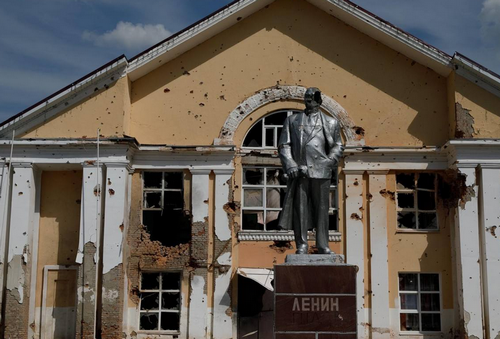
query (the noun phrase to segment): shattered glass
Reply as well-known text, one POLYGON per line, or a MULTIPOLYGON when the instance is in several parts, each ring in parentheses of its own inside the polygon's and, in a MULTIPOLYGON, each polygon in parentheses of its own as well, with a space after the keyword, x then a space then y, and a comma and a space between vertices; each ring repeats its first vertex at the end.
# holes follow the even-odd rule
POLYGON ((421 210, 434 210, 436 209, 435 198, 435 194, 434 192, 422 191, 418 191, 417 195, 418 197, 418 209, 421 210))
POLYGON ((403 193, 399 192, 398 191, 397 196, 398 207, 403 208, 414 208, 414 193, 403 193))
POLYGON ((416 229, 416 223, 415 212, 398 212, 397 223, 398 221, 398 226, 399 228, 408 229, 416 229))
POLYGON ((158 320, 159 314, 157 313, 141 313, 140 316, 140 329, 143 330, 158 330, 158 320))
POLYGON ((161 188, 162 186, 162 172, 144 172, 143 175, 144 184, 144 188, 161 188))
POLYGON ((409 189, 414 189, 415 187, 415 175, 412 173, 400 173, 396 175, 397 188, 398 190, 409 189))
POLYGON ((424 213, 420 212, 418 216, 419 225, 419 229, 437 229, 437 218, 436 213, 424 213))
POLYGON ((180 321, 179 313, 168 312, 162 312, 161 319, 161 329, 163 330, 178 331, 179 329, 179 319, 180 321))
POLYGON ((159 274, 157 273, 142 273, 141 276, 141 289, 144 290, 158 290, 159 288, 159 274))
POLYGON ((427 189, 434 190, 435 188, 435 174, 433 173, 420 173, 418 179, 417 187, 423 189, 427 189))

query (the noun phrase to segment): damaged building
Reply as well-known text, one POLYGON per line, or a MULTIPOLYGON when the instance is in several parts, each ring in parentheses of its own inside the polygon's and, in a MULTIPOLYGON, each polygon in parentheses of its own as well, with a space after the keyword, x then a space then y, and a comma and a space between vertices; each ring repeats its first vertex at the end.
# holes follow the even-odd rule
POLYGON ((276 227, 287 185, 276 150, 284 118, 303 108, 304 89, 314 85, 323 91, 322 112, 338 120, 346 152, 330 185, 330 249, 345 256, 346 262, 357 266, 357 338, 425 337, 494 339, 500 335, 500 160, 500 77, 459 53, 450 56, 346 0, 238 0, 130 59, 119 57, 8 120, 0 124, 0 235, 1 335, 5 338, 217 338, 273 338, 273 267, 294 251, 293 234, 276 227))

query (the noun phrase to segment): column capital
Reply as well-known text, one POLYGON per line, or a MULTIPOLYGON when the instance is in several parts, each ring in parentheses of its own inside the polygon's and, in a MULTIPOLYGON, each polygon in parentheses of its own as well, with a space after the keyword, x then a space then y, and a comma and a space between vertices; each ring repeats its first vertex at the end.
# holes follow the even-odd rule
POLYGON ((111 163, 105 163, 106 168, 109 169, 113 168, 114 169, 125 169, 129 174, 133 174, 134 173, 134 169, 131 164, 130 162, 113 162, 111 163))
POLYGON ((367 173, 370 175, 387 175, 389 172, 389 170, 367 170, 367 173))
POLYGON ((487 164, 479 164, 479 168, 482 169, 500 169, 500 163, 491 163, 487 164))
POLYGON ((228 168, 226 169, 213 169, 214 174, 219 175, 232 175, 234 172, 234 168, 228 168))
POLYGON ((203 168, 192 168, 188 170, 194 175, 209 175, 211 171, 211 169, 203 168))
POLYGON ((349 175, 363 175, 365 172, 365 170, 353 169, 347 169, 343 168, 342 171, 344 174, 349 175))
MULTIPOLYGON (((81 163, 82 167, 87 168, 93 168, 97 167, 97 161, 95 160, 87 160, 81 163)), ((101 162, 99 162, 99 167, 103 167, 104 164, 101 162)))
POLYGON ((33 163, 31 162, 12 162, 11 164, 12 168, 33 168, 33 163))

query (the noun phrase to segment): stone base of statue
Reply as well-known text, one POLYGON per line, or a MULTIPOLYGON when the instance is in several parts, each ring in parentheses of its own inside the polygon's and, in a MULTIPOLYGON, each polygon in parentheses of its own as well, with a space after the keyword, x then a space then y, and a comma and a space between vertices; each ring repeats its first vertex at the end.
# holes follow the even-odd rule
POLYGON ((357 266, 345 264, 343 256, 335 254, 322 255, 318 254, 296 254, 287 256, 284 264, 274 265, 274 304, 274 325, 275 339, 356 339, 357 334, 356 291, 356 280, 357 266))

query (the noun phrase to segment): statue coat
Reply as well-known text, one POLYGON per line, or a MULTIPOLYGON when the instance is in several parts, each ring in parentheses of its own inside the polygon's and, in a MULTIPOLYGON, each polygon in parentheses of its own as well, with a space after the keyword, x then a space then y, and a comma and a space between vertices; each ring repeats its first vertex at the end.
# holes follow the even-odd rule
MULTIPOLYGON (((287 117, 283 125, 283 129, 279 141, 279 154, 285 173, 294 168, 298 168, 305 177, 313 179, 331 179, 333 169, 337 164, 343 152, 343 146, 340 134, 340 129, 337 120, 320 112, 317 120, 315 126, 308 126, 303 123, 307 120, 307 116, 304 112, 300 112, 287 117)), ((287 185, 287 190, 279 222, 279 226, 284 229, 292 229, 293 211, 293 201, 297 187, 297 180, 289 179, 287 185)))

